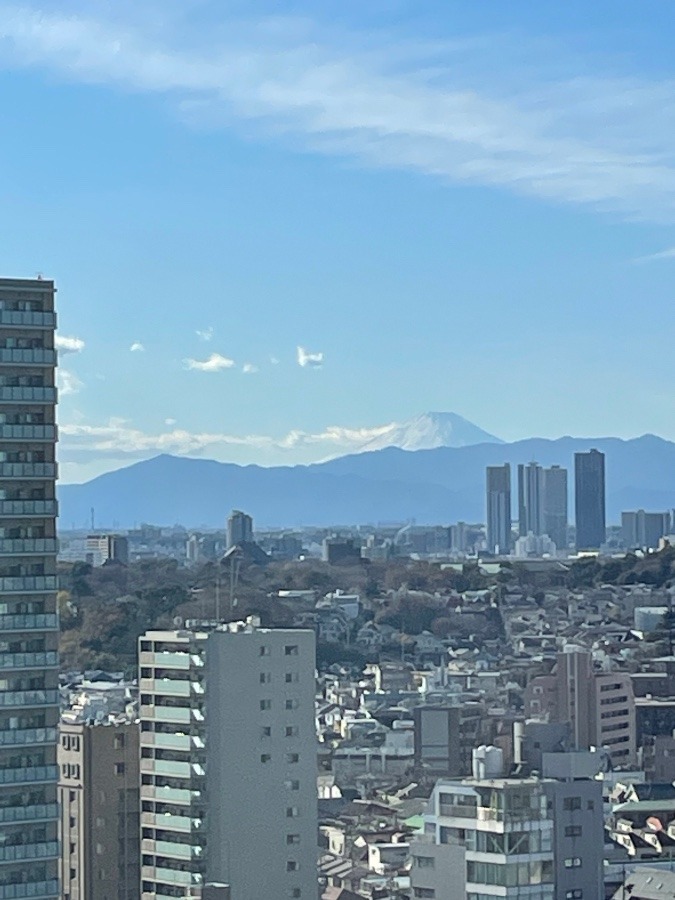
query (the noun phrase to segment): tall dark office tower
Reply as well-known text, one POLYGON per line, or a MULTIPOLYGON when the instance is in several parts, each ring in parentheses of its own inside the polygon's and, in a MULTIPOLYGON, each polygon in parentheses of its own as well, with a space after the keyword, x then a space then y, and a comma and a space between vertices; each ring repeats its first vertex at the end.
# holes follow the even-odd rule
POLYGON ((542 467, 535 462, 526 465, 519 464, 518 470, 519 536, 525 536, 529 533, 536 535, 544 535, 544 476, 542 467))
POLYGON ((567 470, 559 466, 553 466, 544 470, 544 531, 555 544, 558 551, 566 551, 568 538, 568 475, 567 470))
POLYGON ((251 543, 253 540, 253 521, 251 517, 245 513, 234 509, 228 519, 227 526, 227 549, 243 543, 251 543))
POLYGON ((495 466, 487 467, 486 472, 487 537, 488 549, 491 553, 509 554, 511 548, 511 473, 510 466, 507 462, 504 466, 495 466))
POLYGON ((0 689, 0 801, 2 824, 2 848, 0 854, 0 898, 34 898, 54 900, 59 896, 58 867, 59 863, 56 748, 59 713, 56 550, 55 449, 55 331, 54 283, 43 280, 0 279, 0 552, 0 665, 3 674, 0 689))
POLYGON ((605 455, 595 448, 586 453, 575 453, 575 500, 576 546, 578 550, 599 549, 606 539, 605 496, 605 455))

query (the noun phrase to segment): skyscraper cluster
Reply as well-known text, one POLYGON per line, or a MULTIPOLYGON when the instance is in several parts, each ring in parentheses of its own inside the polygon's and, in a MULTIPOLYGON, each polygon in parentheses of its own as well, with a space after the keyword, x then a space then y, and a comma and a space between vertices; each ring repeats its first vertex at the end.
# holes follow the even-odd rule
MULTIPOLYGON (((528 464, 519 464, 517 471, 517 495, 518 503, 517 524, 518 540, 526 542, 538 539, 548 539, 549 545, 558 552, 566 550, 568 543, 568 471, 557 464, 546 469, 534 461, 528 464)), ((605 541, 605 456, 595 449, 575 454, 575 510, 576 546, 578 550, 598 550, 605 541)), ((489 552, 501 555, 510 554, 514 548, 514 539, 512 530, 511 467, 508 462, 501 466, 489 466, 486 471, 487 543, 489 552)))

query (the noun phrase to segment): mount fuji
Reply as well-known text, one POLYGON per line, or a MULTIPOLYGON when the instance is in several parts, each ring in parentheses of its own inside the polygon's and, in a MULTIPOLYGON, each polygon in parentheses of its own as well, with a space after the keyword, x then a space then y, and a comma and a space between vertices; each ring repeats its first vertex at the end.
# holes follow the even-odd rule
POLYGON ((434 449, 440 447, 460 448, 484 443, 497 444, 504 443, 501 439, 487 432, 458 414, 451 412, 427 412, 400 423, 395 422, 353 451, 358 453, 378 450, 391 447, 412 451, 434 449))

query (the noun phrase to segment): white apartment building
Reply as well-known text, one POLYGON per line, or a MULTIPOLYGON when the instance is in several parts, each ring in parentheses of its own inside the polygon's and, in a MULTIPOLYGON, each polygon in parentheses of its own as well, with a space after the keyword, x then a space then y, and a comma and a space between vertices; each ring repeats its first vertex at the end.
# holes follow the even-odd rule
POLYGON ((255 620, 212 628, 146 633, 140 640, 140 659, 142 899, 201 898, 207 884, 229 885, 231 900, 261 900, 265 898, 317 898, 317 779, 314 707, 315 685, 315 639, 312 630, 261 629, 255 620))

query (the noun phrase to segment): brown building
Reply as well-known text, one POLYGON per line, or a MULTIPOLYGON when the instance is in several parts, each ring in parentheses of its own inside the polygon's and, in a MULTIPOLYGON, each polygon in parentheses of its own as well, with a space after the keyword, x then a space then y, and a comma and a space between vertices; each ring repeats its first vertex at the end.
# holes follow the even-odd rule
POLYGON ((528 683, 524 698, 526 717, 558 723, 569 723, 571 744, 575 749, 585 750, 593 747, 606 748, 615 766, 635 765, 636 759, 636 715, 633 688, 630 675, 622 672, 610 672, 595 670, 590 652, 578 646, 568 646, 558 657, 552 674, 535 677, 528 683))
POLYGON ((138 723, 61 723, 58 749, 60 806, 62 827, 61 866, 62 900, 138 900, 140 893, 139 738, 138 723))

